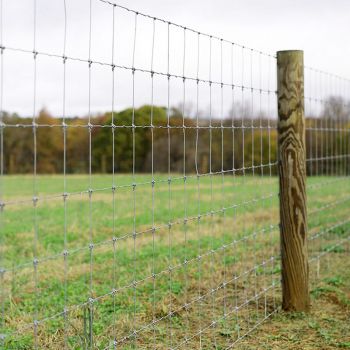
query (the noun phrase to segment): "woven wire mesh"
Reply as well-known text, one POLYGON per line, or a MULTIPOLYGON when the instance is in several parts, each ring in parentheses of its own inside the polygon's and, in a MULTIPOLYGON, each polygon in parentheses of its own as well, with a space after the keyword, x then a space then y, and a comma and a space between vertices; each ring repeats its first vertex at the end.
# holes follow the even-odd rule
POLYGON ((309 252, 310 270, 313 281, 321 279, 323 271, 329 269, 330 261, 340 261, 349 256, 349 212, 350 138, 350 81, 344 78, 306 66, 305 71, 305 102, 307 157, 307 169, 308 177, 307 186, 308 198, 309 252))
MULTIPOLYGON (((34 0, 31 6, 33 16, 32 47, 16 46, 16 39, 8 42, 1 29, 1 228, 1 347, 10 349, 25 344, 28 348, 73 349, 182 348, 231 347, 278 310, 280 302, 279 230, 276 128, 277 112, 276 89, 276 60, 274 56, 103 0, 80 1, 78 6, 85 11, 87 35, 85 51, 74 50, 69 37, 83 35, 74 30, 72 1, 57 1, 62 27, 52 45, 41 42, 40 19, 36 16, 44 11, 42 2, 34 0), (14 119, 4 111, 14 108, 8 93, 13 87, 6 77, 8 62, 18 57, 20 63, 13 79, 27 79, 31 86, 28 93, 32 119, 14 119), (32 174, 15 178, 10 170, 14 166, 8 141, 15 131, 20 138, 30 138, 32 145, 26 157, 31 163, 23 172, 32 174), (45 151, 51 138, 61 145, 51 166, 58 175, 46 176, 43 167, 45 151), (80 106, 85 118, 72 118, 77 112, 76 106, 71 102, 78 89, 86 92, 80 106), (59 108, 54 119, 46 118, 39 109, 49 100, 59 108), (99 89, 104 90, 103 108, 111 111, 103 115, 97 113, 102 102, 97 99, 99 89), (43 82, 53 82, 58 87, 55 94, 45 92, 43 82), (99 39, 110 43, 108 50, 99 51, 99 39), (78 150, 72 146, 78 137, 81 142, 78 150), (21 77, 21 68, 30 75, 21 77), (74 160, 77 152, 82 165, 74 160), (128 112, 117 112, 126 106, 128 112)), ((322 256, 341 246, 348 237, 333 232, 346 220, 346 197, 338 197, 330 203, 324 189, 334 192, 334 185, 345 196, 349 166, 349 148, 349 123, 313 117, 311 110, 317 105, 317 113, 327 112, 323 101, 331 94, 311 89, 311 94, 306 97, 308 154, 310 238, 310 261, 319 267, 322 256), (328 247, 322 245, 331 236, 328 247)))

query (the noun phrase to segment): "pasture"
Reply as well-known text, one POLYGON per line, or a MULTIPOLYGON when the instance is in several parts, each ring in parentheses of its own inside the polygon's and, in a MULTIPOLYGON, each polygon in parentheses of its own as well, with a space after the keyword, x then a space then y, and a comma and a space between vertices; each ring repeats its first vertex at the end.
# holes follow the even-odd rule
MULTIPOLYGON (((37 194, 33 199, 33 176, 21 175, 3 176, 3 200, 5 204, 1 216, 3 235, 3 271, 4 329, 6 349, 33 349, 33 332, 37 332, 40 349, 60 349, 64 344, 73 349, 86 349, 189 348, 200 340, 203 349, 224 349, 270 316, 280 302, 280 280, 278 178, 269 175, 265 174, 238 176, 226 173, 199 176, 175 174, 134 175, 95 175, 68 175, 65 179, 59 175, 38 175, 35 182, 37 194)), ((344 286, 334 284, 329 278, 343 279, 339 274, 347 272, 342 261, 349 253, 350 224, 349 220, 350 184, 348 177, 308 177, 309 248, 310 272, 313 289, 328 287, 313 293, 316 300, 333 288, 344 286)), ((273 320, 273 324, 288 322, 282 315, 273 320)), ((348 306, 349 298, 344 291, 342 302, 348 306)), ((241 345, 250 350, 250 337, 241 345)), ((267 322, 259 332, 272 324, 267 322)))

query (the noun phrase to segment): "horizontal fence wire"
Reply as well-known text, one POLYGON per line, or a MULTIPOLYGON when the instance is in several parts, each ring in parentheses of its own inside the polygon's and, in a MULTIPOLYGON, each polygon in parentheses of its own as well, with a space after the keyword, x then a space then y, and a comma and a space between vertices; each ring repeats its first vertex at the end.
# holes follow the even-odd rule
MULTIPOLYGON (((38 0, 32 1, 31 47, 5 33, 4 16, 11 18, 11 4, 1 1, 1 65, 0 120, 1 154, 0 209, 0 289, 1 301, 0 348, 101 349, 151 348, 178 349, 215 347, 230 349, 280 309, 280 278, 277 137, 276 60, 275 56, 103 0, 54 0, 52 13, 38 0), (11 72, 11 81, 22 81, 23 114, 15 114, 20 102, 13 100, 13 87, 6 72, 11 72), (43 11, 61 24, 60 30, 54 30, 42 16, 43 11), (42 39, 45 34, 51 37, 49 45, 42 39), (86 25, 79 31, 79 18, 86 25)), ((349 244, 348 187, 350 143, 349 126, 349 81, 311 68, 305 68, 305 89, 310 263, 317 278, 322 273, 322 256, 344 255, 349 244)))

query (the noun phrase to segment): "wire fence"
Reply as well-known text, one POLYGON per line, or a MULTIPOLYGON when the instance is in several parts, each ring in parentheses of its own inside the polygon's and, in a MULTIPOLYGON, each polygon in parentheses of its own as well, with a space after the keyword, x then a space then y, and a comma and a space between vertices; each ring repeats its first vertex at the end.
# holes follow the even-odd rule
POLYGON ((323 270, 328 268, 331 260, 337 259, 337 255, 348 254, 349 250, 349 218, 348 213, 349 201, 348 197, 350 165, 349 159, 350 155, 349 115, 350 80, 308 67, 305 67, 305 106, 306 120, 307 162, 308 182, 307 186, 309 197, 309 255, 311 278, 318 279, 323 270))
MULTIPOLYGON (((276 56, 135 11, 106 0, 56 1, 51 11, 39 0, 31 2, 31 30, 21 27, 20 36, 32 36, 31 45, 7 31, 5 17, 15 20, 12 4, 1 0, 1 86, 0 101, 1 119, 0 276, 1 302, 0 349, 131 349, 230 348, 279 310, 281 301, 279 239, 279 218, 277 164, 277 135, 276 56), (10 114, 19 109, 31 114, 31 118, 10 114), (56 116, 51 118, 40 109, 48 105, 56 116), (16 95, 14 82, 22 81, 23 89, 16 95), (52 30, 53 17, 61 24, 60 30, 52 30), (111 111, 102 115, 101 109, 111 111)), ((310 269, 313 279, 317 280, 329 261, 322 256, 341 258, 349 251, 349 226, 350 84, 347 80, 306 67, 305 88, 310 269)))

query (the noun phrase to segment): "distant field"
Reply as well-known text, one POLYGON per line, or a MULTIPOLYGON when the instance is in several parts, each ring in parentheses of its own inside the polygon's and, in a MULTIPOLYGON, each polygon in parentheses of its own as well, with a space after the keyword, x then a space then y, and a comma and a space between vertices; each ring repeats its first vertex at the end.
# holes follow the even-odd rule
MULTIPOLYGON (((103 349, 112 345, 114 333, 118 342, 115 348, 121 349, 146 348, 197 348, 200 334, 203 349, 224 348, 265 318, 280 300, 279 279, 278 181, 276 177, 217 175, 196 177, 173 174, 170 182, 167 175, 156 174, 153 182, 151 175, 117 175, 113 185, 112 175, 93 175, 90 182, 88 175, 69 175, 66 179, 66 196, 64 196, 64 178, 58 175, 37 177, 37 199, 33 199, 33 176, 5 176, 3 183, 3 200, 6 204, 1 215, 4 252, 3 265, 5 269, 3 280, 5 299, 5 349, 33 349, 33 319, 39 320, 37 328, 40 349, 61 349, 65 343, 72 349, 103 349), (219 321, 211 327, 211 320, 219 321), (37 261, 33 265, 34 251, 37 261), (235 311, 235 306, 244 305, 235 311)), ((340 256, 347 254, 348 244, 338 243, 350 236, 350 178, 322 177, 308 178, 309 225, 311 273, 315 281, 323 266, 317 257, 321 254, 340 256)))

